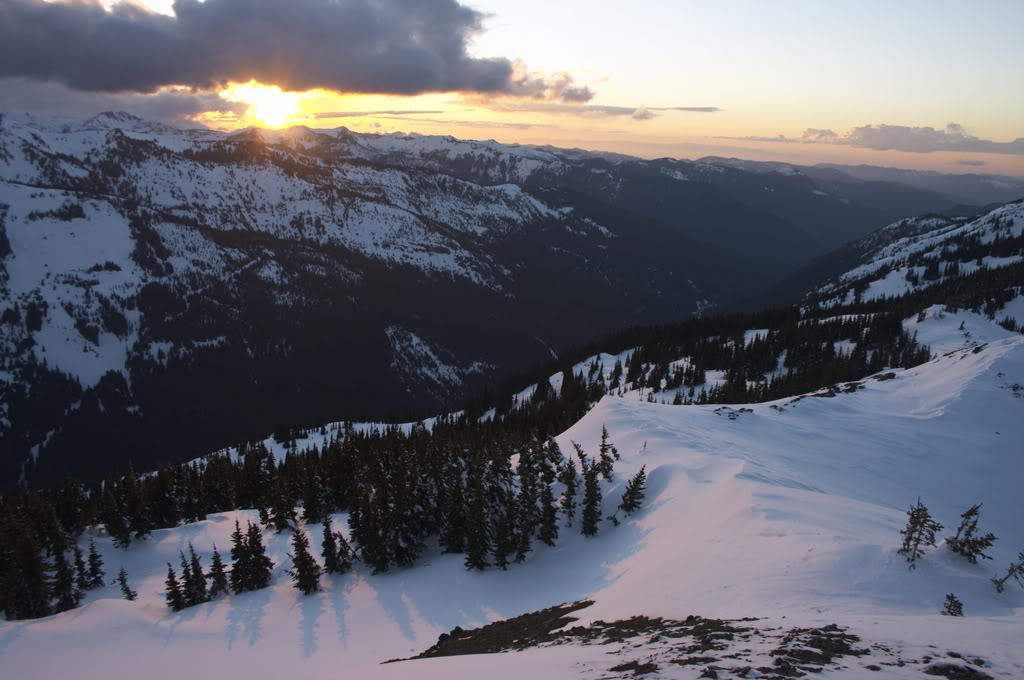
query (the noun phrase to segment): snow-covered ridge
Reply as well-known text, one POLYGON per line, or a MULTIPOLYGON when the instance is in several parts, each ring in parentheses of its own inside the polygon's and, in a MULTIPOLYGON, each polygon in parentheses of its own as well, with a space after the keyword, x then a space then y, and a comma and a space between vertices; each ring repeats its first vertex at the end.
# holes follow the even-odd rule
POLYGON ((1018 202, 1002 206, 972 219, 929 216, 902 219, 847 247, 859 254, 860 264, 819 289, 814 295, 827 299, 831 295, 837 296, 831 301, 850 303, 855 299, 870 300, 885 296, 897 296, 940 281, 945 277, 972 273, 984 267, 995 269, 1024 261, 1021 240, 1024 233, 1024 203, 1018 202))

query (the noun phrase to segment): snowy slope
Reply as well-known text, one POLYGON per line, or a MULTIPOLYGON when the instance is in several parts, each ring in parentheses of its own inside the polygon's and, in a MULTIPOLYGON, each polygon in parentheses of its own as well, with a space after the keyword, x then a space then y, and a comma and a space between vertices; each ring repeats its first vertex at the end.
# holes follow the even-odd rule
MULTIPOLYGON (((124 564, 141 598, 134 604, 117 599, 116 586, 92 595, 82 608, 43 620, 0 624, 0 651, 6 678, 60 677, 73 663, 77 678, 179 678, 186 670, 196 677, 408 677, 620 677, 607 670, 627 658, 660 658, 663 648, 641 639, 627 646, 562 646, 493 657, 445 658, 380 666, 381 660, 418 654, 455 625, 465 628, 568 601, 591 598, 596 604, 577 613, 582 624, 637 616, 765 617, 758 627, 839 624, 915 663, 887 669, 885 677, 923 678, 921 656, 944 655, 946 649, 983 658, 992 677, 1020 678, 1024 670, 1024 591, 1014 585, 998 596, 988 579, 1024 547, 1024 530, 1019 521, 1020 484, 1024 471, 1019 443, 1024 437, 1024 338, 971 313, 944 313, 938 308, 908 322, 937 357, 928 363, 832 397, 812 396, 750 406, 733 420, 713 407, 674 407, 609 396, 558 439, 565 451, 576 441, 593 452, 605 424, 622 454, 614 484, 605 490, 605 511, 617 505, 624 480, 645 464, 649 479, 645 510, 616 528, 605 522, 597 539, 585 539, 567 529, 555 549, 537 548, 524 564, 503 572, 467 573, 459 555, 428 554, 415 568, 374 577, 358 567, 353 575, 322 579, 326 591, 305 599, 287 581, 287 535, 266 534, 277 577, 269 590, 228 598, 170 615, 161 600, 165 566, 190 539, 208 564, 214 542, 225 552, 236 514, 254 518, 251 512, 219 514, 197 524, 155 532, 151 539, 119 552, 99 535, 109 573, 124 564), (905 509, 919 496, 948 528, 971 503, 983 502, 982 528, 998 534, 991 561, 973 567, 939 546, 912 572, 896 552, 905 509), (967 618, 952 620, 937 613, 949 591, 963 599, 967 618)), ((867 660, 850 659, 828 677, 863 677, 867 660)), ((697 678, 702 667, 665 665, 664 677, 697 678)), ((315 546, 320 542, 319 526, 307 528, 315 546)))
POLYGON ((819 288, 813 295, 824 300, 825 304, 852 303, 855 299, 869 301, 885 296, 896 296, 924 288, 950 276, 970 274, 982 268, 995 269, 1024 262, 1021 239, 1024 232, 1024 202, 1006 204, 974 218, 954 218, 931 216, 902 219, 844 248, 856 256, 857 265, 819 288), (939 268, 930 276, 926 273, 930 264, 939 268))

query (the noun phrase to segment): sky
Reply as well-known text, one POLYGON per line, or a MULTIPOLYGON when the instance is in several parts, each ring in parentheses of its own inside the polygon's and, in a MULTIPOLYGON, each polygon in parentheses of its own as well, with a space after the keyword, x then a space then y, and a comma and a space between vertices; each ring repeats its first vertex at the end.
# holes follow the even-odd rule
POLYGON ((0 0, 0 108, 80 118, 112 108, 150 117, 224 128, 301 125, 383 132, 399 131, 615 151, 644 157, 717 155, 801 163, 835 162, 1024 176, 1024 39, 1024 3, 1019 0, 807 2, 742 0, 307 0, 140 0, 134 5, 89 1, 0 0))

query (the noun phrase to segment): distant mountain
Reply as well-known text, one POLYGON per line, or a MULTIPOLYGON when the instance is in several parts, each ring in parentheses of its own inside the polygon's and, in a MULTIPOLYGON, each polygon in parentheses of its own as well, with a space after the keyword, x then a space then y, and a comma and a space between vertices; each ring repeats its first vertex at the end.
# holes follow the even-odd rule
POLYGON ((58 121, 18 113, 0 116, 0 480, 90 473, 101 457, 105 465, 149 466, 263 433, 276 422, 311 424, 325 418, 385 417, 435 412, 492 382, 597 336, 632 325, 677 320, 747 299, 753 290, 768 290, 814 257, 926 206, 935 211, 953 208, 948 198, 895 184, 839 190, 799 170, 730 167, 729 163, 631 159, 620 155, 402 134, 357 134, 347 130, 185 130, 118 112, 107 112, 84 121, 58 121))
MULTIPOLYGON (((273 421, 312 423, 329 416, 372 417, 436 410, 506 373, 545 359, 574 343, 632 324, 685 318, 782 274, 775 262, 742 256, 694 238, 675 225, 561 186, 505 181, 533 169, 608 161, 450 138, 356 135, 346 130, 240 131, 181 130, 120 113, 105 113, 80 124, 7 114, 0 124, 0 479, 88 472, 97 464, 146 466, 262 433, 273 421), (440 158, 490 176, 488 181, 469 181, 466 172, 440 170, 440 158)), ((766 223, 750 210, 724 202, 727 211, 755 231, 766 223)))

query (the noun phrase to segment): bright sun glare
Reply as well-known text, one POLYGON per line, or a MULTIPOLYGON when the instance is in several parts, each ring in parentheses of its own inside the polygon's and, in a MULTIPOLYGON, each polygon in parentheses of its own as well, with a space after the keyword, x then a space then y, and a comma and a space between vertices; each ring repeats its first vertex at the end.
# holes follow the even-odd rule
POLYGON ((249 106, 247 116, 255 119, 267 127, 280 127, 286 124, 290 117, 300 112, 300 103, 303 95, 299 93, 284 92, 278 86, 267 86, 256 83, 249 83, 242 85, 235 85, 222 92, 222 96, 230 100, 244 103, 249 106))

